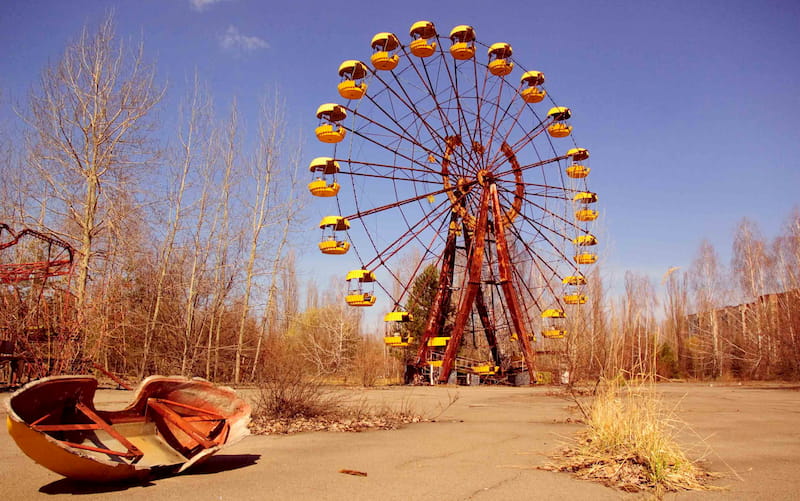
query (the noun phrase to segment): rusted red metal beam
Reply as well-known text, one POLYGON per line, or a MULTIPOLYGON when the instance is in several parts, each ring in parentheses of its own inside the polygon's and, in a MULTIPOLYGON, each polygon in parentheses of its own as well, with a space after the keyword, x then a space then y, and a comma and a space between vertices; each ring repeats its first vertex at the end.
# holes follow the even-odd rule
POLYGON ((501 366, 501 359, 497 342, 496 329, 488 312, 488 311, 482 289, 479 289, 476 298, 475 306, 485 333, 486 338, 494 361, 497 366, 501 366))
MULTIPOLYGON (((218 414, 202 408, 175 401, 162 399, 153 399, 151 400, 174 407, 177 407, 193 411, 197 413, 194 417, 205 418, 208 420, 222 420, 225 418, 218 414)), ((191 416, 181 416, 185 419, 191 416)))
POLYGON ((528 332, 522 320, 522 312, 519 302, 519 297, 514 287, 512 266, 505 232, 505 220, 501 210, 498 192, 496 187, 493 183, 489 188, 491 194, 494 224, 494 233, 496 244, 501 289, 502 288, 505 302, 515 330, 525 363, 530 375, 531 384, 535 381, 534 354, 530 341, 528 332))
POLYGON ((210 440, 197 431, 194 427, 175 411, 157 399, 150 399, 147 404, 163 418, 177 427, 206 450, 217 445, 216 443, 210 440))
POLYGON ((481 195, 478 217, 475 223, 473 242, 468 259, 468 282, 459 305, 450 339, 446 348, 439 377, 439 382, 446 382, 449 378, 457 352, 460 346, 466 324, 477 294, 480 289, 482 267, 483 263, 489 206, 489 190, 484 186, 481 195))
MULTIPOLYGON (((416 359, 414 365, 419 368, 427 362, 429 353, 428 340, 441 334, 442 329, 447 311, 452 295, 452 284, 456 250, 456 232, 451 230, 448 235, 444 251, 443 263, 440 272, 437 292, 430 310, 423 335, 419 345, 416 359)), ((454 212, 451 218, 451 222, 457 222, 457 217, 454 212)))
POLYGON ((125 437, 106 422, 90 408, 81 402, 77 402, 75 407, 115 439, 123 446, 127 449, 128 454, 118 454, 120 455, 132 457, 140 457, 144 455, 138 448, 125 437))
POLYGON ((96 363, 92 363, 92 366, 96 369, 100 371, 120 386, 126 390, 132 391, 133 389, 129 384, 111 372, 107 370, 102 366, 96 363))

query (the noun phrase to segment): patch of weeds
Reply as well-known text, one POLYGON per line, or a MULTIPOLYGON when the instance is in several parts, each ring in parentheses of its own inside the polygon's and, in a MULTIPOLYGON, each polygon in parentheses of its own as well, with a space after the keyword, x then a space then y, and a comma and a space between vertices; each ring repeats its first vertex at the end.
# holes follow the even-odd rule
POLYGON ((548 470, 570 472, 579 478, 593 480, 628 492, 649 491, 659 497, 667 492, 686 490, 703 490, 716 489, 708 484, 716 475, 706 472, 694 461, 690 460, 675 439, 676 432, 686 426, 676 419, 672 412, 665 409, 652 384, 628 384, 623 387, 624 382, 619 378, 608 382, 598 393, 587 413, 586 430, 580 432, 575 443, 553 456, 554 463, 541 467, 548 470))
POLYGON ((428 421, 428 419, 416 413, 407 399, 396 406, 385 405, 379 406, 370 404, 365 400, 354 401, 346 392, 325 386, 321 380, 307 375, 291 364, 280 364, 280 369, 267 369, 263 372, 258 391, 258 395, 250 425, 251 431, 256 434, 288 434, 309 431, 333 431, 358 432, 373 429, 395 429, 405 424, 428 421))

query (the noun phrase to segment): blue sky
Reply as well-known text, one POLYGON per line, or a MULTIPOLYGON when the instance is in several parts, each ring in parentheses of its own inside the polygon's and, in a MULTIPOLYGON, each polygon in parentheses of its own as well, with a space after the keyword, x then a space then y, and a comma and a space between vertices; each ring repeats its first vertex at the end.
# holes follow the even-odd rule
MULTIPOLYGON (((650 275, 657 281, 670 266, 689 266, 703 237, 709 239, 726 260, 735 226, 743 216, 755 220, 769 238, 776 235, 792 208, 800 202, 800 3, 793 1, 575 1, 505 2, 463 1, 371 3, 232 0, 72 0, 68 1, 7 1, 0 3, 0 87, 5 103, 22 100, 46 63, 58 60, 67 41, 74 38, 85 23, 97 23, 108 9, 115 9, 118 34, 136 40, 143 38, 148 55, 157 61, 159 78, 168 83, 169 95, 164 105, 169 115, 195 69, 209 85, 221 109, 236 95, 251 126, 257 118, 246 108, 254 108, 258 96, 276 87, 286 100, 290 128, 306 130, 306 149, 309 159, 326 153, 313 137, 316 106, 336 99, 337 67, 343 59, 368 59, 370 38, 379 31, 391 31, 406 41, 409 25, 422 18, 435 22, 441 34, 458 24, 472 24, 481 42, 505 41, 513 45, 515 58, 546 73, 548 90, 573 111, 574 136, 592 152, 591 188, 599 193, 605 270, 616 279, 627 269, 650 275)), ((311 206, 310 226, 325 211, 311 206)))

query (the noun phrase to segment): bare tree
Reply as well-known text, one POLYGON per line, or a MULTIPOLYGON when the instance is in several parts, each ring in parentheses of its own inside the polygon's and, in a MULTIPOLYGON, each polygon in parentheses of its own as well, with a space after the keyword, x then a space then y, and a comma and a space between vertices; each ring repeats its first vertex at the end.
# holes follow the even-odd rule
POLYGON ((349 369, 356 355, 359 335, 360 312, 341 301, 312 310, 308 310, 297 316, 294 321, 291 330, 291 337, 298 339, 302 356, 315 371, 319 375, 325 375, 344 374, 349 369))
POLYGON ((677 368, 678 375, 682 377, 687 375, 689 366, 689 358, 687 352, 688 325, 687 320, 689 303, 688 294, 688 275, 677 267, 671 267, 665 274, 662 280, 662 284, 665 288, 666 299, 664 306, 665 311, 664 328, 665 337, 670 338, 675 341, 677 368))
POLYGON ((751 377, 770 377, 774 348, 772 340, 773 336, 769 324, 771 315, 766 304, 761 297, 771 291, 771 271, 773 260, 769 254, 765 240, 756 224, 745 217, 737 226, 733 244, 732 271, 738 282, 740 302, 753 304, 747 311, 742 334, 748 351, 752 354, 750 372, 751 377))
POLYGON ((208 357, 205 377, 217 379, 219 373, 222 330, 225 322, 225 303, 232 288, 236 272, 235 259, 231 247, 232 236, 231 223, 232 194, 238 173, 241 151, 237 103, 234 99, 229 118, 224 128, 219 146, 222 165, 222 175, 220 179, 215 179, 212 172, 207 172, 207 180, 213 180, 218 183, 219 191, 213 225, 215 229, 216 241, 214 252, 213 277, 212 284, 213 293, 211 317, 208 336, 208 357), (213 353, 213 364, 209 363, 213 353))
POLYGON ((720 336, 720 326, 718 308, 723 305, 723 300, 726 296, 726 290, 723 279, 723 274, 716 251, 710 242, 703 240, 697 255, 691 267, 690 274, 690 285, 694 295, 694 304, 696 309, 697 327, 696 332, 701 336, 697 341, 697 349, 703 372, 699 375, 709 375, 715 378, 721 376, 723 367, 723 355, 720 336))
POLYGON ((78 242, 79 259, 77 265, 76 302, 80 311, 87 299, 87 290, 92 263, 97 253, 96 240, 104 228, 103 217, 111 217, 118 198, 130 189, 138 170, 153 158, 150 142, 148 116, 164 94, 163 90, 156 87, 154 68, 145 62, 143 47, 140 43, 132 52, 116 40, 113 19, 109 14, 92 34, 85 28, 75 43, 68 46, 61 61, 43 71, 40 88, 30 94, 28 111, 21 115, 33 131, 30 160, 58 203, 47 208, 55 216, 50 220, 55 226, 66 223, 69 236, 78 242))
POLYGON ((775 258, 775 265, 774 269, 778 290, 782 292, 778 296, 777 321, 776 330, 779 334, 779 340, 781 347, 777 350, 782 357, 780 375, 794 379, 800 377, 800 209, 796 208, 790 214, 784 226, 782 234, 776 238, 773 244, 773 254, 775 258))
MULTIPOLYGON (((251 310, 251 298, 259 270, 257 270, 259 250, 263 244, 262 236, 266 228, 275 224, 275 208, 276 198, 274 192, 276 185, 274 178, 278 174, 280 167, 279 163, 281 155, 280 148, 284 140, 283 113, 282 108, 275 103, 269 110, 266 105, 262 105, 262 116, 269 113, 259 124, 259 142, 249 175, 252 182, 252 201, 249 207, 250 220, 248 230, 248 253, 245 272, 244 293, 240 315, 235 356, 234 382, 238 384, 241 378, 241 370, 245 336, 245 330, 251 310)), ((281 247, 285 240, 281 241, 281 247)))
POLYGON ((622 299, 622 311, 623 323, 622 327, 623 341, 622 367, 634 374, 648 374, 654 371, 653 365, 657 343, 657 334, 654 310, 657 302, 651 281, 647 276, 628 271, 625 275, 625 295, 622 299))
MULTIPOLYGON (((26 205, 25 200, 29 194, 35 193, 30 188, 31 180, 29 176, 25 176, 21 168, 20 151, 14 147, 15 143, 19 143, 21 136, 13 128, 13 124, 6 122, 0 122, 0 179, 4 179, 0 186, 0 221, 13 227, 18 227, 23 218, 26 205)), ((3 92, 0 88, 0 116, 5 115, 6 104, 3 98, 3 92)))

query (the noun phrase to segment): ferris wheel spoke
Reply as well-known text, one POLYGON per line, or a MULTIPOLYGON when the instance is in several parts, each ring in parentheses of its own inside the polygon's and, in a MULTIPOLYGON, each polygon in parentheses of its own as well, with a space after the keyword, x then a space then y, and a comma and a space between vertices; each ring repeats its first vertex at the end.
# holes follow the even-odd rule
MULTIPOLYGON (((490 127, 490 133, 489 140, 486 146, 487 151, 491 151, 492 146, 495 142, 495 138, 498 138, 501 145, 507 144, 509 137, 515 126, 519 126, 519 118, 524 107, 520 107, 519 113, 515 116, 509 116, 509 111, 515 100, 511 98, 504 107, 497 105, 503 102, 502 93, 507 86, 504 79, 497 85, 498 89, 498 93, 493 102, 494 113, 490 127), (499 124, 501 123, 500 116, 506 117, 509 121, 509 125, 505 133, 502 133, 499 124)), ((497 161, 501 153, 506 154, 501 148, 489 162, 491 164, 497 161)))
MULTIPOLYGON (((535 325, 530 315, 530 310, 542 311, 547 307, 543 300, 542 290, 548 290, 546 286, 535 284, 525 278, 521 269, 518 266, 514 271, 514 280, 518 290, 522 291, 523 295, 534 308, 526 308, 524 314, 529 326, 535 325), (538 295, 533 291, 539 291, 538 295)), ((535 269, 531 269, 529 275, 533 275, 535 269)), ((541 273, 538 270, 534 273, 541 273)))
MULTIPOLYGON (((573 221, 550 210, 536 202, 528 196, 524 197, 525 202, 538 209, 545 215, 549 215, 553 219, 560 221, 573 228, 582 232, 584 229, 573 221)), ((523 213, 522 217, 526 219, 532 225, 540 225, 545 228, 553 230, 542 224, 529 219, 523 213)), ((556 196, 540 195, 544 198, 553 198, 561 200, 570 200, 569 198, 561 196, 556 196)), ((506 203, 510 203, 509 198, 504 191, 501 196, 506 203)), ((566 235, 559 233, 555 233, 566 239, 566 235)))
MULTIPOLYGON (((557 237, 559 237, 563 240, 569 240, 566 236, 559 232, 540 222, 534 221, 529 218, 524 214, 519 215, 535 233, 551 248, 560 259, 567 260, 569 259, 560 246, 555 244, 540 228, 544 228, 557 237)), ((522 245, 532 258, 541 257, 533 249, 526 238, 521 233, 517 226, 511 224, 509 231, 513 234, 517 241, 522 245)))
MULTIPOLYGON (((464 72, 459 72, 459 60, 453 59, 452 67, 448 64, 444 64, 450 84, 449 88, 452 92, 452 98, 455 104, 455 110, 458 135, 463 138, 466 135, 469 139, 471 144, 476 142, 472 133, 473 131, 469 124, 464 112, 464 105, 462 102, 462 93, 459 87, 459 81, 458 76, 464 72)), ((472 150, 465 159, 468 161, 472 160, 472 150)))
MULTIPOLYGON (((567 158, 569 158, 565 155, 542 160, 524 165, 519 166, 519 171, 525 171, 544 166, 549 164, 558 162, 567 158)), ((505 170, 495 174, 496 177, 504 177, 513 173, 513 170, 505 170)), ((510 148, 509 151, 513 151, 510 148)), ((532 183, 527 183, 533 185, 532 183)))
MULTIPOLYGON (((408 231, 400 236, 381 250, 376 249, 376 256, 366 263, 367 267, 379 263, 383 264, 403 249, 406 245, 415 240, 426 230, 436 223, 443 225, 442 218, 432 219, 424 217, 412 225, 408 225, 408 231)), ((434 235, 428 243, 427 249, 433 248, 438 236, 434 231, 434 235)), ((443 229, 439 226, 436 230, 440 231, 443 229)))
MULTIPOLYGON (((423 126, 437 145, 440 146, 439 157, 443 153, 441 148, 444 143, 447 136, 447 126, 450 124, 445 120, 446 116, 441 114, 441 106, 435 100, 435 94, 431 92, 431 96, 434 100, 437 110, 439 113, 443 131, 439 130, 431 124, 429 120, 420 113, 418 105, 409 94, 409 93, 402 81, 397 74, 392 73, 394 81, 400 89, 403 95, 402 97, 394 90, 393 86, 388 85, 379 75, 375 75, 405 107, 418 119, 418 123, 423 126)), ((381 109, 384 114, 389 114, 386 110, 381 109)), ((430 88, 425 89, 430 92, 430 88)), ((374 104, 379 107, 379 103, 374 104)))
MULTIPOLYGON (((444 141, 444 137, 424 119, 416 107, 401 96, 378 75, 376 73, 375 78, 382 82, 389 91, 408 111, 412 115, 417 118, 414 122, 422 124, 430 135, 433 140, 435 145, 440 146, 444 141)), ((388 110, 378 102, 376 98, 370 95, 366 95, 370 102, 386 117, 393 123, 395 128, 405 132, 408 127, 400 121, 396 115, 388 110)), ((435 152, 433 149, 425 147, 418 141, 410 136, 400 137, 418 145, 422 148, 427 150, 426 153, 431 154, 437 154, 441 157, 442 151, 435 152)), ((395 80, 405 94, 406 92, 401 81, 395 75, 395 80)), ((389 131, 394 130, 375 121, 371 122, 389 131)), ((362 115, 363 118, 368 119, 362 115)))
MULTIPOLYGON (((560 261, 568 261, 569 259, 561 246, 555 244, 553 240, 542 231, 537 228, 541 225, 535 225, 536 233, 547 246, 541 249, 541 251, 550 250, 556 257, 560 261)), ((514 231, 515 236, 520 240, 521 244, 530 257, 535 260, 538 259, 543 259, 542 252, 538 252, 533 248, 519 231, 514 231)), ((561 233, 553 232, 556 236, 561 236, 561 233)), ((552 272, 556 273, 556 270, 548 266, 552 272)))
MULTIPOLYGON (((502 121, 495 120, 492 125, 492 130, 498 132, 498 137, 501 138, 501 144, 508 144, 510 137, 515 130, 527 130, 520 122, 523 113, 528 107, 524 104, 519 106, 515 114, 510 114, 510 109, 517 100, 510 100, 503 110, 503 115, 507 124, 503 133, 498 126, 502 121)), ((532 133, 543 127, 543 122, 536 117, 539 122, 532 130, 527 132, 523 137, 515 142, 513 149, 515 154, 523 148, 518 143, 525 140, 525 136, 532 133)), ((500 156, 500 152, 497 152, 490 162, 497 162, 500 156)), ((497 110, 501 109, 497 106, 497 110)), ((532 139, 536 137, 537 133, 532 139)))
MULTIPOLYGON (((484 101, 483 98, 487 92, 487 86, 489 82, 489 74, 488 67, 478 64, 477 59, 473 57, 473 72, 476 92, 474 97, 475 103, 475 112, 474 123, 477 124, 477 142, 484 148, 486 148, 486 143, 483 137, 483 129, 482 109, 484 101), (484 68, 480 91, 478 91, 478 83, 479 81, 478 70, 479 65, 484 68)), ((493 123, 487 132, 492 136, 495 129, 493 123)), ((479 155, 481 161, 480 168, 486 168, 486 164, 483 163, 483 155, 479 155)), ((494 102, 501 102, 499 94, 494 102)), ((502 84, 499 89, 502 91, 502 84)))
MULTIPOLYGON (((377 178, 396 181, 403 181, 413 183, 432 184, 441 185, 441 180, 430 179, 432 180, 424 179, 417 179, 405 177, 401 177, 385 174, 350 171, 340 171, 340 175, 363 177, 377 178)), ((396 170, 404 170, 410 172, 423 172, 427 174, 430 173, 416 169, 406 169, 400 168, 396 170)), ((363 164, 365 165, 373 165, 375 164, 363 164)))
MULTIPOLYGON (((429 65, 425 59, 421 59, 421 64, 425 77, 423 78, 417 65, 415 62, 415 58, 411 58, 406 51, 406 56, 411 63, 411 66, 425 86, 425 89, 428 95, 432 100, 440 122, 445 133, 445 137, 455 134, 456 130, 453 126, 448 116, 444 111, 442 105, 439 101, 438 97, 437 86, 432 81, 429 69, 429 65)), ((439 43, 439 50, 436 57, 441 59, 445 57, 440 41, 439 43)))
MULTIPOLYGON (((453 189, 449 189, 442 189, 405 199, 397 201, 378 207, 361 211, 360 210, 353 214, 346 217, 345 219, 352 220, 358 219, 373 215, 391 209, 400 207, 404 205, 422 200, 429 197, 445 193, 453 189)), ((439 206, 449 205, 447 201, 443 201, 439 206)))
MULTIPOLYGON (((351 131, 354 135, 358 136, 372 144, 405 160, 414 165, 416 165, 422 168, 422 170, 430 174, 439 174, 439 172, 428 167, 423 163, 417 160, 412 157, 398 151, 387 144, 367 135, 355 131, 351 131)), ((352 162, 352 159, 343 159, 347 162, 352 162)), ((371 164, 374 165, 381 165, 379 164, 371 164)))
POLYGON ((547 261, 535 261, 532 267, 526 275, 521 269, 515 270, 515 279, 522 284, 521 288, 529 290, 529 296, 536 306, 537 310, 541 311, 547 308, 547 303, 553 302, 558 302, 560 298, 561 278, 558 273, 552 271, 552 267, 546 266, 547 261), (534 295, 534 291, 538 291, 538 297, 534 295))
POLYGON ((561 185, 526 182, 521 183, 527 188, 540 188, 544 191, 538 192, 531 192, 532 195, 565 200, 569 200, 572 198, 567 195, 567 193, 575 193, 581 191, 577 189, 568 187, 561 185), (561 193, 558 195, 549 195, 548 192, 554 192, 561 193))
MULTIPOLYGON (((533 201, 526 198, 526 201, 532 206, 537 208, 542 211, 542 213, 550 215, 553 218, 580 232, 583 232, 583 228, 575 222, 560 215, 533 201)), ((568 238, 566 236, 560 233, 556 233, 564 238, 568 238)), ((546 228, 548 226, 541 225, 546 228)))
MULTIPOLYGON (((443 134, 429 124, 429 120, 422 116, 419 112, 402 81, 393 71, 392 76, 406 97, 406 100, 399 96, 392 86, 388 85, 380 76, 376 74, 376 78, 378 78, 392 94, 396 96, 413 114, 419 118, 421 124, 427 129, 431 136, 440 146, 447 142, 448 130, 452 130, 453 134, 462 135, 461 122, 457 119, 459 125, 458 129, 454 128, 449 116, 445 111, 447 108, 442 105, 437 98, 438 92, 431 82, 427 70, 427 64, 423 61, 423 65, 427 78, 428 85, 425 89, 430 93, 430 97, 433 101, 440 120, 443 134)), ((463 163, 468 163, 470 159, 461 157, 463 163)), ((456 110, 460 109, 456 93, 456 110)), ((382 110, 383 114, 390 115, 386 110, 382 110)), ((410 59, 416 71, 416 66, 413 62, 414 60, 410 59)), ((452 100, 454 96, 450 96, 448 100, 452 100)), ((442 155, 440 150, 439 156, 441 159, 442 155)), ((449 67, 445 63, 444 67, 449 67)))
MULTIPOLYGON (((395 309, 399 306, 413 284, 413 280, 408 280, 403 287, 403 280, 386 264, 410 242, 418 238, 427 227, 431 226, 432 222, 423 218, 414 225, 409 225, 410 232, 400 237, 393 243, 385 247, 383 252, 378 251, 374 241, 371 242, 376 250, 377 255, 364 266, 369 268, 378 263, 392 278, 397 283, 403 288, 397 298, 382 285, 379 286, 393 301, 395 309), (426 224, 422 225, 424 220, 426 224)), ((436 228, 430 242, 425 247, 426 251, 422 253, 418 262, 411 273, 412 277, 416 276, 423 263, 430 260, 430 256, 434 257, 436 266, 441 264, 445 254, 433 252, 437 238, 441 233, 447 218, 440 218, 435 220, 440 226, 436 228)))
MULTIPOLYGON (((368 141, 372 144, 401 157, 429 172, 436 173, 436 171, 429 168, 423 163, 405 154, 400 153, 396 147, 393 147, 391 143, 379 141, 370 135, 366 134, 360 129, 356 129, 343 127, 349 132, 368 141)), ((378 127, 387 134, 386 137, 390 137, 418 147, 427 154, 434 154, 434 152, 412 137, 405 134, 400 134, 395 132, 390 128, 356 112, 355 115, 378 127)))
MULTIPOLYGON (((399 285, 401 289, 398 295, 390 293, 384 288, 382 288, 392 300, 394 311, 403 307, 403 301, 407 296, 409 301, 413 299, 418 301, 421 299, 413 295, 412 290, 414 281, 402 278, 388 266, 382 266, 387 271, 394 281, 394 283, 399 285)), ((444 253, 433 254, 429 252, 421 255, 419 260, 409 274, 411 278, 417 276, 421 269, 423 264, 428 263, 438 269, 441 265, 444 258, 444 253), (433 260, 429 259, 432 254, 433 260)))
POLYGON ((515 154, 517 153, 534 141, 538 137, 545 132, 548 124, 547 122, 540 122, 540 124, 536 126, 525 134, 522 138, 518 139, 511 147, 515 154))
POLYGON ((557 291, 553 290, 553 280, 560 280, 556 272, 548 262, 540 257, 534 251, 530 264, 530 268, 525 269, 521 266, 514 267, 514 279, 518 286, 518 290, 522 291, 530 300, 539 311, 543 310, 545 306, 541 303, 547 296, 540 291, 546 291, 550 296, 554 298, 558 297, 557 291), (530 280, 526 278, 526 275, 530 276, 530 280), (533 291, 539 291, 538 295, 533 291))

